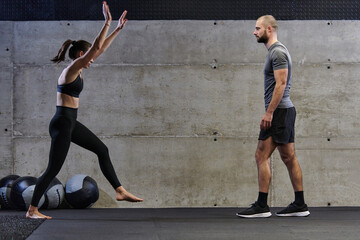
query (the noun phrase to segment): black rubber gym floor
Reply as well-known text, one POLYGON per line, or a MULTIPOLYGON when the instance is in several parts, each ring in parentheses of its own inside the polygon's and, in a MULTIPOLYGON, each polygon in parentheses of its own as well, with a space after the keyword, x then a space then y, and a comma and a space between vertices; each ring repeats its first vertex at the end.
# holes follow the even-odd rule
MULTIPOLYGON (((6 221, 24 222, 23 226, 13 223, 21 228, 17 231, 23 231, 29 224, 33 231, 27 240, 50 239, 72 239, 77 240, 106 239, 116 239, 175 240, 224 239, 228 240, 235 239, 265 239, 269 240, 294 239, 338 240, 342 239, 351 240, 360 239, 360 207, 329 207, 327 208, 310 208, 311 215, 305 218, 297 217, 291 217, 283 218, 274 216, 264 219, 244 219, 236 217, 235 213, 240 209, 234 208, 164 208, 160 209, 124 208, 110 209, 106 208, 81 210, 69 209, 48 210, 43 212, 53 217, 53 220, 27 222, 24 212, 4 210, 0 210, 0 221, 7 219, 6 221)), ((5 234, 8 230, 0 227, 1 240, 6 239, 25 239, 17 235, 12 238, 5 234)), ((279 208, 271 208, 273 213, 279 210, 279 208)), ((0 222, 2 227, 5 222, 0 222)))

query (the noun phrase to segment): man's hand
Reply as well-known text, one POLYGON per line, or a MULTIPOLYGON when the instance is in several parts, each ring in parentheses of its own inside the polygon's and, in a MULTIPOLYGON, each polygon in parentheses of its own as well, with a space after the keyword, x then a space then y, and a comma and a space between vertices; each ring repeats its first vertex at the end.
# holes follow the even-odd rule
POLYGON ((260 125, 260 129, 265 131, 269 129, 271 127, 272 117, 273 119, 273 114, 267 112, 263 115, 260 125))

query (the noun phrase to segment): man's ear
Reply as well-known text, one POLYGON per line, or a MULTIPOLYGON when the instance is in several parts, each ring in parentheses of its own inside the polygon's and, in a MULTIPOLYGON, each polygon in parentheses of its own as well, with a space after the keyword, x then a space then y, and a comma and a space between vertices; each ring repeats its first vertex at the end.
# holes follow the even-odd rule
POLYGON ((271 25, 268 25, 266 29, 269 31, 267 32, 272 32, 272 30, 273 30, 271 25))

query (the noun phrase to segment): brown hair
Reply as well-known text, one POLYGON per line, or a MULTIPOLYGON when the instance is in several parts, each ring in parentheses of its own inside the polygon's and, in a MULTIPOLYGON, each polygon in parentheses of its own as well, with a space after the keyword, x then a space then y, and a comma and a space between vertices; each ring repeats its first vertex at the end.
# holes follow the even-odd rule
POLYGON ((278 24, 275 18, 271 15, 264 15, 257 19, 262 21, 262 24, 265 28, 269 26, 269 25, 273 28, 276 33, 278 29, 278 24))
POLYGON ((58 53, 51 61, 56 63, 60 63, 60 62, 65 60, 65 56, 68 48, 69 48, 70 45, 72 45, 69 50, 69 58, 73 60, 75 60, 78 51, 82 51, 85 53, 91 46, 92 45, 88 42, 84 40, 72 41, 74 40, 67 39, 63 44, 58 53))

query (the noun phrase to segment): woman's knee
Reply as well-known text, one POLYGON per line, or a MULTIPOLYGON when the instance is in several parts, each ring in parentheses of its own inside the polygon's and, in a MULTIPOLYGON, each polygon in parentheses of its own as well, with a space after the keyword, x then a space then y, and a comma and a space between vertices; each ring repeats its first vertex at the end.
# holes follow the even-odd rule
POLYGON ((98 158, 105 157, 109 156, 109 150, 107 146, 103 143, 99 144, 99 145, 97 149, 97 153, 96 154, 100 157, 98 158))

